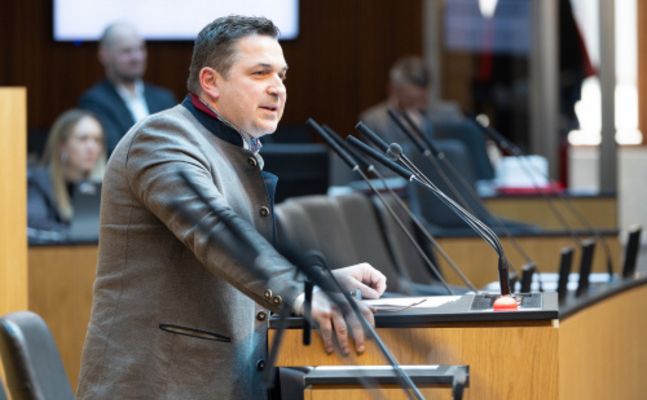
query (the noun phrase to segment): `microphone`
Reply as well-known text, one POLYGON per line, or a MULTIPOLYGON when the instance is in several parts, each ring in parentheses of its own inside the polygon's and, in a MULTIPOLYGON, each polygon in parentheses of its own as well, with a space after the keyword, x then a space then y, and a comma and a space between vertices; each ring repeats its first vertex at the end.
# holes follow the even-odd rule
POLYGON ((310 254, 318 259, 317 265, 327 272, 328 281, 333 285, 337 292, 341 293, 345 301, 344 305, 348 306, 355 314, 358 318, 364 330, 368 332, 375 341, 381 351, 394 370, 399 383, 407 395, 409 399, 417 398, 419 400, 425 400, 418 388, 407 374, 401 367, 399 363, 391 353, 373 328, 364 317, 358 308, 357 305, 348 292, 343 289, 326 263, 324 257, 318 252, 310 250, 310 254))
POLYGON ((549 183, 547 187, 551 195, 558 197, 573 215, 597 241, 601 243, 607 260, 607 271, 609 275, 609 279, 612 280, 614 275, 614 267, 608 242, 601 235, 598 229, 593 227, 589 220, 580 212, 564 194, 554 189, 552 180, 547 175, 542 172, 537 170, 536 166, 526 159, 528 156, 517 146, 491 127, 482 125, 471 112, 465 110, 464 115, 480 128, 483 133, 490 137, 503 149, 510 151, 510 153, 525 161, 527 165, 521 164, 523 172, 529 179, 532 185, 547 203, 551 211, 565 229, 574 239, 579 248, 583 250, 583 245, 577 234, 575 233, 559 211, 554 205, 551 198, 539 186, 529 168, 533 168, 537 172, 541 173, 545 177, 549 183))
MULTIPOLYGON (((296 264, 299 270, 320 287, 332 302, 347 315, 349 309, 356 315, 364 330, 368 332, 374 339, 383 353, 394 369, 399 382, 410 399, 414 399, 410 389, 418 400, 425 400, 419 390, 410 378, 402 369, 399 364, 379 337, 373 328, 362 314, 354 301, 350 296, 341 286, 327 266, 321 260, 327 274, 320 274, 313 265, 302 261, 296 264)), ((206 206, 212 212, 219 216, 227 228, 240 240, 254 250, 257 259, 262 256, 262 250, 256 244, 250 232, 255 231, 253 227, 246 221, 237 216, 233 211, 223 206, 216 207, 212 204, 184 171, 179 171, 180 176, 206 206)), ((287 303, 283 303, 281 311, 281 328, 274 337, 273 354, 269 356, 265 382, 269 388, 273 379, 273 372, 277 354, 287 318, 287 303)), ((180 202, 175 202, 176 209, 212 238, 214 233, 196 216, 191 214, 180 202)), ((255 261, 253 269, 259 269, 255 261)), ((291 254, 296 257, 295 253, 291 254)))
MULTIPOLYGON (((494 249, 498 256, 498 267, 500 287, 502 296, 509 296, 511 292, 508 264, 501 243, 493 232, 479 220, 465 210, 431 183, 425 181, 409 170, 402 171, 402 167, 380 154, 352 136, 348 136, 347 140, 350 144, 400 175, 404 178, 421 186, 430 191, 451 209, 484 239, 494 249)), ((403 161, 403 157, 398 161, 403 161)), ((394 150, 392 147, 392 154, 394 150)))
MULTIPOLYGON (((470 290, 478 294, 478 291, 439 245, 427 229, 402 201, 398 195, 390 188, 381 173, 365 158, 348 145, 339 135, 330 128, 323 124, 324 131, 345 151, 355 160, 360 164, 364 165, 363 170, 371 173, 380 179, 386 189, 399 206, 408 216, 412 222, 416 225, 429 241, 433 248, 438 251, 452 269, 460 278, 470 290)), ((425 263, 432 275, 437 277, 438 270, 418 243, 395 212, 391 206, 382 195, 368 180, 367 183, 372 190, 404 233, 407 238, 417 251, 425 263)))
MULTIPOLYGON (((418 149, 431 163, 443 181, 461 204, 469 211, 475 213, 469 204, 453 184, 439 163, 440 160, 456 181, 458 181, 466 192, 476 203, 489 219, 491 219, 503 233, 526 263, 522 267, 521 292, 529 292, 530 288, 529 283, 532 279, 532 275, 536 272, 540 272, 535 263, 523 248, 498 216, 490 211, 471 185, 464 178, 445 154, 433 144, 432 140, 425 135, 414 122, 407 113, 402 113, 402 117, 412 129, 407 128, 400 120, 395 111, 388 109, 387 111, 389 115, 399 128, 402 131, 415 143, 418 149)), ((540 275, 538 275, 539 290, 543 292, 543 283, 540 275)), ((511 268, 516 272, 513 264, 510 264, 511 268)))
MULTIPOLYGON (((362 178, 377 195, 381 198, 381 195, 373 185, 365 174, 360 168, 358 164, 349 154, 345 152, 339 144, 334 140, 332 135, 328 135, 326 131, 311 118, 305 124, 313 129, 314 129, 347 164, 352 170, 359 174, 362 178)), ((400 227, 415 245, 421 255, 433 272, 432 275, 436 275, 441 283, 451 296, 454 294, 450 287, 442 277, 438 270, 424 252, 415 241, 415 240, 402 224, 400 220, 400 227)), ((402 270, 400 265, 393 263, 396 269, 400 278, 407 282, 409 281, 407 274, 402 270)))

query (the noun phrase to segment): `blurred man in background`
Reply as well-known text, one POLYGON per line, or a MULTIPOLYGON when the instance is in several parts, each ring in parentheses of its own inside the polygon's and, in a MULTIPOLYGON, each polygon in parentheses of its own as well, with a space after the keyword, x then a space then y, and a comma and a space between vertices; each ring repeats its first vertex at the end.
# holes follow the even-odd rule
POLYGON ((91 111, 98 116, 105 129, 108 154, 112 153, 116 145, 126 132, 138 121, 151 114, 173 107, 177 102, 174 95, 168 90, 146 83, 142 79, 146 69, 147 53, 144 40, 140 37, 134 27, 124 23, 116 23, 108 26, 103 33, 99 43, 99 59, 104 67, 106 77, 83 94, 78 103, 79 108, 91 111))
POLYGON ((359 119, 388 143, 396 142, 401 143, 409 140, 401 131, 389 116, 386 110, 391 109, 400 115, 406 113, 417 126, 420 131, 431 137, 433 136, 433 129, 431 121, 458 121, 462 119, 460 110, 455 103, 444 101, 429 101, 429 93, 431 89, 432 79, 431 73, 422 58, 418 56, 407 56, 397 60, 389 71, 388 99, 362 112, 359 119))

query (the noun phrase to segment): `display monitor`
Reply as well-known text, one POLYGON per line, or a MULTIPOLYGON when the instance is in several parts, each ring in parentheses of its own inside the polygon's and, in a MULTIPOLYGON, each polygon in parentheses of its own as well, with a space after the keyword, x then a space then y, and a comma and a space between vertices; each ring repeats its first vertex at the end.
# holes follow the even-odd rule
POLYGON ((106 26, 117 21, 127 22, 135 26, 145 40, 194 40, 201 29, 216 18, 232 14, 269 17, 279 28, 281 33, 280 39, 295 39, 299 32, 299 0, 181 0, 53 0, 53 26, 54 40, 77 42, 98 40, 106 26))

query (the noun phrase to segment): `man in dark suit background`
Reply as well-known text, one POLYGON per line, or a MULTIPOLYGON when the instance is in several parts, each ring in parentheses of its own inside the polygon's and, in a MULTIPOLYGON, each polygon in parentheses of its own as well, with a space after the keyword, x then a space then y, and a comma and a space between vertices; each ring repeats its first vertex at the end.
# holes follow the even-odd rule
POLYGON ((111 154, 118 142, 128 130, 138 121, 151 114, 173 107, 177 102, 174 95, 168 90, 146 83, 142 79, 146 68, 147 58, 147 53, 144 41, 133 27, 124 23, 116 23, 108 26, 104 31, 100 40, 98 57, 105 69, 106 77, 83 94, 79 100, 78 107, 94 112, 98 116, 104 126, 108 153, 111 154))

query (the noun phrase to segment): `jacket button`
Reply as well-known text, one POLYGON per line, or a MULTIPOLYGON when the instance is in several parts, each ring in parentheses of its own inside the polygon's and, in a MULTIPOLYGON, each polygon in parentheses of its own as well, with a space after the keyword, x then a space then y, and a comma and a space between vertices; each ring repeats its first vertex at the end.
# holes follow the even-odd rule
POLYGON ((263 217, 265 217, 269 215, 270 213, 270 211, 268 207, 264 206, 260 208, 260 215, 263 217))
POLYGON ((281 305, 282 301, 282 299, 280 295, 278 295, 273 298, 273 303, 278 306, 281 305))
POLYGON ((254 167, 258 165, 258 163, 255 157, 250 157, 248 158, 248 162, 251 166, 255 166, 254 167))
POLYGON ((261 311, 257 313, 257 320, 262 321, 266 320, 267 316, 267 313, 265 311, 261 311))
POLYGON ((272 291, 270 289, 266 289, 264 293, 265 298, 269 300, 272 296, 272 291))
POLYGON ((263 360, 259 360, 256 365, 257 369, 258 370, 260 371, 264 369, 265 365, 265 361, 263 360))

